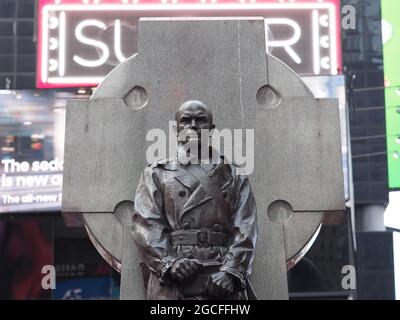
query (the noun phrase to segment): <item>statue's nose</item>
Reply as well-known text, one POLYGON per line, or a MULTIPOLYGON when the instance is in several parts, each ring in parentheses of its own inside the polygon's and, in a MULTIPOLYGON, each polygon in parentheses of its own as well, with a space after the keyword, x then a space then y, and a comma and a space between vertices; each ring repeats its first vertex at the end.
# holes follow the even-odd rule
POLYGON ((195 119, 192 119, 191 125, 190 128, 194 130, 197 130, 197 125, 195 119))

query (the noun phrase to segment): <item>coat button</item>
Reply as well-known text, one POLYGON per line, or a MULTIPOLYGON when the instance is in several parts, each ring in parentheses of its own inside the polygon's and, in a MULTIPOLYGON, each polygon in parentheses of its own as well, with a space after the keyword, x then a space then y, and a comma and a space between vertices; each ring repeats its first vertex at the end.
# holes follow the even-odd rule
POLYGON ((221 225, 219 224, 214 224, 213 226, 213 230, 216 232, 220 232, 222 229, 221 225))
POLYGON ((187 222, 183 224, 183 228, 186 229, 190 229, 190 223, 187 223, 187 222))
POLYGON ((184 197, 186 194, 187 193, 183 190, 180 190, 178 194, 180 197, 184 197))

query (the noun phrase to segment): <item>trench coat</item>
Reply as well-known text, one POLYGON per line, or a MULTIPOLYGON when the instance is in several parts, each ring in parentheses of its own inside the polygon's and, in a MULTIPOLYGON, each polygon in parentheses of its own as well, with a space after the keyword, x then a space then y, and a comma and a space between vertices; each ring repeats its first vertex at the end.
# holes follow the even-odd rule
MULTIPOLYGON (((248 299, 251 286, 248 280, 251 270, 251 266, 255 253, 255 248, 257 237, 257 215, 255 202, 248 177, 236 174, 238 167, 233 164, 220 163, 216 165, 195 164, 205 172, 206 179, 213 179, 217 186, 214 191, 218 190, 226 201, 227 206, 222 206, 213 192, 198 179, 189 173, 186 166, 175 159, 159 161, 146 167, 142 175, 135 195, 132 234, 141 257, 141 265, 143 273, 144 285, 147 291, 147 299, 169 300, 186 299, 179 284, 169 279, 168 272, 174 262, 178 259, 185 258, 196 259, 200 261, 220 261, 219 271, 223 271, 231 274, 239 285, 234 294, 228 299, 248 299), (170 237, 172 233, 181 230, 209 230, 227 235, 228 243, 210 246, 198 244, 193 245, 172 245, 170 237)), ((203 296, 198 298, 208 299, 212 297, 203 296)))

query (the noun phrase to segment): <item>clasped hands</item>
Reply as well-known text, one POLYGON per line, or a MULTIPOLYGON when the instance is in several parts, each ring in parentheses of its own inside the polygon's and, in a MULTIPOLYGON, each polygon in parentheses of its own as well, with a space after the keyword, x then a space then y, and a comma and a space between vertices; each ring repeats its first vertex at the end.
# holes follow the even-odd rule
MULTIPOLYGON (((217 297, 223 297, 233 293, 235 286, 235 281, 234 276, 222 271, 219 271, 212 274, 206 284, 207 294, 217 297)), ((183 282, 193 277, 197 273, 198 269, 202 267, 201 263, 195 259, 191 259, 185 258, 176 260, 172 265, 169 271, 170 277, 175 280, 179 282, 183 282)))

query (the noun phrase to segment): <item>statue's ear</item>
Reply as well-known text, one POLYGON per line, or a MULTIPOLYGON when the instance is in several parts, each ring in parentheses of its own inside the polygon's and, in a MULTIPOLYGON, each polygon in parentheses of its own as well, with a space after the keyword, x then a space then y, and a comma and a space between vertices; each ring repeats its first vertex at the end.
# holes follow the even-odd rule
POLYGON ((209 130, 209 136, 210 138, 213 134, 214 128, 215 130, 215 126, 213 123, 211 127, 209 130))

